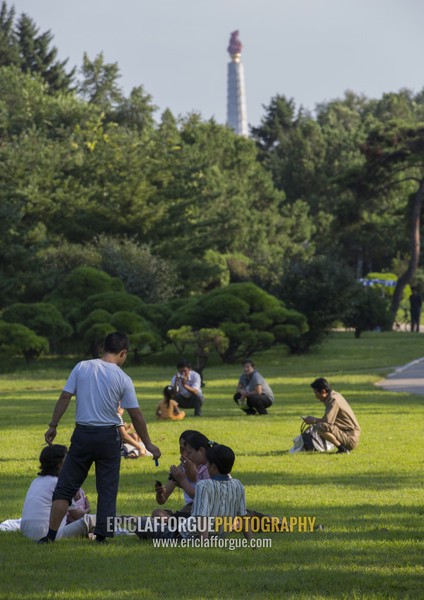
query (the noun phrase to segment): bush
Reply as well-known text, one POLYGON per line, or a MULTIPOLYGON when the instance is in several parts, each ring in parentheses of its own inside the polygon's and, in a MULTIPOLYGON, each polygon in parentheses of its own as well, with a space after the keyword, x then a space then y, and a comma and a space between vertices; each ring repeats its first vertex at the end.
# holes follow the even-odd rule
POLYGON ((40 356, 43 353, 47 353, 49 349, 48 340, 43 337, 39 336, 26 326, 19 324, 0 321, 0 354, 12 356, 19 355, 23 355, 28 363, 40 356))
POLYGON ((116 330, 110 323, 102 322, 100 323, 95 323, 86 331, 83 336, 83 340, 88 348, 89 352, 93 358, 98 358, 103 350, 103 344, 106 337, 108 335, 116 330))
POLYGON ((304 316, 295 311, 287 309, 281 301, 262 290, 252 283, 239 283, 230 285, 224 288, 217 289, 205 295, 188 300, 185 305, 175 311, 168 323, 169 329, 177 329, 185 325, 197 330, 204 328, 216 328, 222 330, 229 340, 228 348, 220 352, 221 357, 229 363, 243 357, 268 348, 278 341, 282 343, 292 342, 294 337, 299 337, 307 328, 306 320, 304 316), (290 326, 286 330, 283 326, 290 326))
POLYGON ((154 255, 148 245, 142 245, 129 238, 119 240, 110 236, 100 236, 97 247, 102 259, 102 268, 109 274, 120 278, 123 282, 127 292, 138 296, 148 303, 165 302, 175 296, 178 290, 178 280, 175 267, 172 262, 154 255))
POLYGON ((42 284, 46 290, 45 294, 55 289, 66 276, 79 267, 88 267, 100 269, 101 265, 101 257, 97 249, 88 244, 81 244, 71 243, 66 240, 60 240, 57 247, 50 247, 39 253, 39 257, 41 264, 41 271, 38 277, 42 279, 42 284))
POLYGON ((83 303, 72 312, 71 317, 74 322, 79 323, 85 320, 86 316, 96 310, 103 310, 110 314, 113 314, 120 311, 125 311, 137 313, 143 309, 144 305, 143 301, 139 298, 137 296, 128 294, 123 291, 117 292, 108 292, 96 294, 87 297, 83 303))
POLYGON ((64 279, 46 299, 60 307, 63 312, 67 317, 76 310, 75 308, 81 306, 87 298, 96 294, 106 294, 112 292, 118 293, 124 291, 124 285, 120 279, 111 277, 106 273, 91 267, 80 267, 75 269, 68 275, 64 279))
POLYGON ((101 309, 96 309, 88 314, 87 318, 77 324, 77 334, 83 335, 94 325, 101 323, 109 323, 112 315, 108 311, 101 309))
POLYGON ((355 337, 359 338, 362 332, 376 329, 391 330, 392 320, 389 302, 382 296, 380 291, 371 287, 364 288, 363 286, 358 285, 358 287, 350 314, 343 321, 345 326, 355 328, 355 337))
POLYGON ((73 333, 73 329, 63 317, 58 308, 52 304, 48 303, 36 303, 28 304, 16 303, 4 310, 2 317, 4 321, 11 323, 18 323, 24 325, 33 331, 38 335, 43 336, 48 339, 51 351, 56 351, 58 342, 66 338, 70 338, 73 333))
POLYGON ((167 327, 167 323, 174 311, 173 307, 175 302, 170 303, 162 304, 143 304, 137 309, 137 313, 153 325, 156 331, 164 338, 166 337, 167 327))
POLYGON ((174 343, 181 356, 184 354, 186 346, 188 345, 193 347, 195 360, 195 370, 200 374, 203 384, 203 373, 208 361, 210 353, 214 350, 222 355, 227 349, 229 345, 229 340, 222 330, 218 329, 209 329, 205 328, 198 330, 194 330, 187 325, 175 330, 169 330, 167 334, 169 339, 174 343))
POLYGON ((119 330, 124 332, 130 337, 130 347, 134 354, 135 360, 137 363, 140 356, 153 353, 163 348, 164 342, 160 335, 153 329, 151 324, 145 319, 134 312, 128 311, 119 311, 113 314, 103 309, 95 309, 89 313, 86 319, 77 324, 77 330, 83 337, 84 342, 88 345, 89 351, 93 357, 97 357, 101 349, 104 339, 108 333, 119 330))
POLYGON ((294 266, 283 278, 279 296, 291 307, 306 315, 309 327, 308 331, 299 336, 292 337, 287 343, 292 352, 299 353, 307 352, 311 346, 321 343, 324 337, 337 321, 341 322, 351 313, 357 288, 357 283, 352 272, 336 258, 320 256, 314 258, 309 262, 294 266))
POLYGON ((126 311, 121 311, 112 315, 111 322, 115 329, 126 332, 130 339, 131 349, 134 353, 136 363, 138 363, 141 355, 145 355, 153 353, 163 348, 164 342, 158 333, 153 330, 150 323, 135 313, 126 311))

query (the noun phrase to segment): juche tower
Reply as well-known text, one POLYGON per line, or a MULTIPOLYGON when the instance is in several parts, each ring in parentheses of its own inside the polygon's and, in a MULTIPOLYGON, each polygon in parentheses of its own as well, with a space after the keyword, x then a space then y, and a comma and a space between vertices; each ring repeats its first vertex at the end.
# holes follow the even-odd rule
POLYGON ((227 125, 233 129, 238 134, 245 137, 248 137, 248 130, 244 73, 244 69, 241 60, 242 43, 239 38, 239 31, 235 31, 231 33, 229 45, 227 49, 232 60, 228 63, 228 79, 227 102, 227 125))

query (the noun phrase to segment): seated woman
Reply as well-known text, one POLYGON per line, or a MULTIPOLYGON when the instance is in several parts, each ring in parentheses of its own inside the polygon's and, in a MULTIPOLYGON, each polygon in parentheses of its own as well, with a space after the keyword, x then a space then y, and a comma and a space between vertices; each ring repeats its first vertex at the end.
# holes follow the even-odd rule
POLYGON ((158 405, 155 413, 157 418, 163 420, 181 420, 185 418, 185 412, 180 410, 178 404, 172 397, 174 393, 174 388, 168 384, 163 390, 163 399, 158 405))
MULTIPOLYGON (((194 430, 186 430, 180 435, 179 442, 180 456, 181 458, 179 467, 174 466, 170 468, 175 471, 182 472, 183 476, 180 480, 184 480, 184 486, 176 480, 170 471, 169 477, 167 482, 164 486, 158 480, 155 485, 156 499, 157 503, 161 505, 165 504, 175 489, 179 488, 183 490, 185 504, 180 510, 175 512, 167 510, 168 515, 178 515, 190 513, 194 495, 194 489, 198 473, 198 469, 193 462, 188 459, 186 441, 194 434, 203 435, 199 432, 194 430), (189 488, 190 494, 186 491, 186 487, 189 488)), ((152 516, 162 516, 163 512, 158 509, 152 513, 152 516)))
POLYGON ((243 371, 238 383, 237 390, 234 396, 234 400, 246 414, 250 415, 255 414, 263 415, 268 414, 267 410, 274 402, 274 396, 270 387, 262 376, 257 371, 254 362, 250 359, 245 359, 242 363, 243 371))
POLYGON ((195 494, 196 484, 203 479, 208 479, 209 475, 206 463, 206 450, 214 444, 214 442, 209 441, 207 437, 199 432, 195 432, 187 437, 185 443, 185 454, 179 466, 171 466, 170 471, 171 477, 176 481, 177 485, 183 489, 193 501, 195 494))
MULTIPOLYGON (((198 483, 211 478, 207 464, 209 451, 219 445, 211 441, 199 431, 187 430, 180 435, 180 445, 181 461, 179 466, 171 466, 170 471, 169 479, 165 486, 158 482, 155 487, 157 503, 161 505, 165 504, 168 498, 177 487, 182 488, 186 504, 182 509, 174 512, 170 510, 157 509, 152 512, 151 517, 156 518, 160 518, 162 522, 168 517, 172 516, 181 517, 186 517, 191 514, 198 483)), ((262 518, 272 518, 271 515, 266 515, 254 510, 247 509, 247 515, 262 518)))
MULTIPOLYGON (((47 535, 49 528, 49 521, 52 502, 52 496, 58 479, 58 475, 67 454, 67 446, 53 444, 44 448, 40 455, 40 470, 37 477, 32 482, 27 492, 22 512, 21 527, 21 532, 27 537, 34 540, 38 540, 47 535)), ((71 504, 70 508, 80 512, 73 515, 78 517, 73 522, 66 524, 66 514, 58 530, 57 538, 86 537, 95 528, 95 515, 86 514, 85 509, 79 509, 71 504)))

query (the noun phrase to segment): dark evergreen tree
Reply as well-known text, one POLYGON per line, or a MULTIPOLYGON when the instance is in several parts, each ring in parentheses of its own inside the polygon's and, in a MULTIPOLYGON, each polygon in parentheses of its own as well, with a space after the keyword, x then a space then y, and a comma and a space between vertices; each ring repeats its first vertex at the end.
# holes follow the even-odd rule
POLYGON ((135 130, 141 134, 150 135, 154 127, 154 121, 153 114, 157 107, 152 104, 152 96, 144 91, 143 86, 133 88, 128 98, 122 98, 115 111, 114 120, 121 125, 135 130))
POLYGON ((15 10, 13 6, 8 10, 7 1, 3 1, 0 10, 0 66, 20 65, 19 47, 16 35, 14 29, 15 10))
POLYGON ((118 78, 120 77, 119 68, 117 63, 105 63, 103 53, 98 54, 94 60, 90 60, 86 52, 84 53, 81 71, 83 78, 79 86, 79 92, 88 102, 96 105, 107 114, 111 113, 113 109, 123 102, 124 98, 121 89, 117 83, 118 78))
POLYGON ((16 34, 18 42, 20 59, 21 59, 20 66, 23 71, 33 74, 37 74, 48 84, 50 91, 68 91, 71 89, 75 73, 75 67, 68 72, 65 69, 68 59, 61 61, 57 60, 58 51, 52 44, 53 36, 50 31, 40 34, 39 30, 32 19, 24 13, 19 18, 16 28, 16 34))

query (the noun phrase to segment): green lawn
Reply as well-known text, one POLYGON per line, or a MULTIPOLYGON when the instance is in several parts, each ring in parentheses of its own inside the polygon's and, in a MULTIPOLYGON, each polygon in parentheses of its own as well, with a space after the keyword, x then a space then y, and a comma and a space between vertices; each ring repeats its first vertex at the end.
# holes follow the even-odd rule
MULTIPOLYGON (((206 380, 204 418, 174 423, 153 422, 153 414, 161 390, 172 374, 175 357, 169 354, 170 366, 153 364, 126 369, 134 379, 153 441, 161 447, 163 456, 157 469, 149 458, 123 462, 117 510, 123 514, 148 514, 155 506, 153 488, 155 479, 166 480, 168 466, 178 461, 178 434, 186 428, 200 428, 209 438, 232 446, 237 456, 233 474, 245 484, 248 507, 280 516, 314 516, 323 529, 312 533, 259 534, 260 539, 271 537, 273 547, 258 549, 158 549, 133 537, 121 537, 104 546, 85 540, 65 540, 50 546, 39 546, 17 534, 0 534, 0 598, 18 600, 37 598, 113 600, 143 598, 291 598, 295 599, 424 598, 424 519, 422 473, 423 397, 383 391, 372 385, 395 367, 424 355, 424 337, 403 333, 367 334, 357 341, 351 333, 332 334, 320 350, 306 356, 288 356, 284 349, 275 349, 256 357, 259 369, 272 385, 278 400, 267 417, 247 417, 238 411, 231 398, 241 367, 215 363, 205 371, 206 380), (315 399, 308 385, 316 376, 326 376, 350 402, 364 430, 359 448, 350 455, 288 455, 293 439, 299 432, 301 414, 322 414, 322 407, 315 399)), ((1 484, 0 520, 19 516, 27 488, 36 473, 44 433, 55 401, 74 361, 43 360, 27 369, 22 366, 0 375, 1 484)), ((60 424, 57 442, 68 444, 72 429, 73 406, 60 424)), ((95 511, 95 485, 92 473, 84 485, 95 511)), ((184 503, 178 492, 169 506, 176 508, 184 503)))

